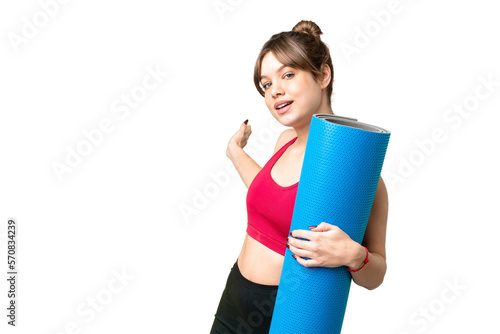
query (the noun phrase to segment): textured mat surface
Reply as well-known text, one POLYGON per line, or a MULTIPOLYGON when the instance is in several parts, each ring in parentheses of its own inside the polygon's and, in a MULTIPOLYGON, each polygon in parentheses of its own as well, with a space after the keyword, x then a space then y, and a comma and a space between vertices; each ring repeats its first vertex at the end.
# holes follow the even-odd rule
MULTIPOLYGON (((361 244, 381 172, 390 135, 387 130, 360 122, 352 118, 323 114, 314 114, 312 118, 295 202, 290 231, 298 229, 309 230, 307 226, 316 225, 325 222, 338 226, 354 240, 361 244)), ((270 333, 275 334, 327 334, 340 333, 346 308, 351 282, 351 275, 344 266, 336 268, 315 267, 305 268, 292 258, 292 254, 287 248, 273 314, 270 333)))

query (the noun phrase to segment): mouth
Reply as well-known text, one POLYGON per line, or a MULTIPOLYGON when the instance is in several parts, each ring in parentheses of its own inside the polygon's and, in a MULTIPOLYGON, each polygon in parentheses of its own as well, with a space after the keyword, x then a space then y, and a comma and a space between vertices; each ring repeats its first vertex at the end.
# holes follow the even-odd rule
POLYGON ((279 114, 281 114, 285 112, 290 109, 290 105, 294 102, 292 101, 280 101, 275 104, 275 108, 279 114))

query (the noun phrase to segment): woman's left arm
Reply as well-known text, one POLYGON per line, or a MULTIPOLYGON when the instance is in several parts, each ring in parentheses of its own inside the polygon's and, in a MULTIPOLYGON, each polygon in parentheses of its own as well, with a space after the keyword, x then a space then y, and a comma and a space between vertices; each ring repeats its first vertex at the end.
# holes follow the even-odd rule
POLYGON ((386 254, 385 247, 388 210, 388 198, 386 186, 380 177, 362 244, 357 243, 338 227, 324 222, 316 227, 311 227, 311 231, 301 230, 295 230, 291 232, 292 237, 288 239, 290 249, 298 262, 307 267, 321 266, 326 267, 337 267, 343 265, 354 271, 363 265, 367 255, 364 246, 368 249, 369 262, 359 271, 351 273, 354 282, 359 285, 371 290, 376 288, 382 284, 386 271, 386 254), (302 259, 305 257, 310 258, 309 260, 302 259), (296 238, 309 239, 302 240, 296 238))

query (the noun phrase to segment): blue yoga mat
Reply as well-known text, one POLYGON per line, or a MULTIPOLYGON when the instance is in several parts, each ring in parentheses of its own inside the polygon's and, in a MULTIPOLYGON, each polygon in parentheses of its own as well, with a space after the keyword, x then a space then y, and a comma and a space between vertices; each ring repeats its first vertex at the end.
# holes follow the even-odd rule
MULTIPOLYGON (((316 225, 325 222, 338 226, 356 242, 361 243, 363 238, 373 202, 390 136, 390 132, 382 128, 359 122, 353 118, 324 114, 314 114, 312 117, 297 192, 290 230, 302 229, 309 230, 307 226, 316 225)), ((292 258, 292 252, 287 248, 286 252, 270 329, 270 334, 337 334, 341 331, 352 278, 345 266, 335 268, 317 267, 304 267, 292 258)))

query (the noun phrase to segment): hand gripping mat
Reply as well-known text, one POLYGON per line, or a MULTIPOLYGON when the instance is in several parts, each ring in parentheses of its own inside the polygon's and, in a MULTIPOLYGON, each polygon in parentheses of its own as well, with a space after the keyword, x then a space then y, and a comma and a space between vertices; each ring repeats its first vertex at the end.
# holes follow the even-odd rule
MULTIPOLYGON (((311 121, 291 224, 290 231, 298 229, 309 230, 307 226, 316 225, 325 222, 338 226, 356 242, 361 243, 364 235, 378 183, 391 132, 378 127, 359 122, 355 119, 327 114, 313 114, 311 121)), ((292 258, 292 252, 287 249, 285 256, 269 334, 332 334, 341 332, 351 281, 351 275, 344 266, 335 268, 317 267, 304 267, 292 258)))

